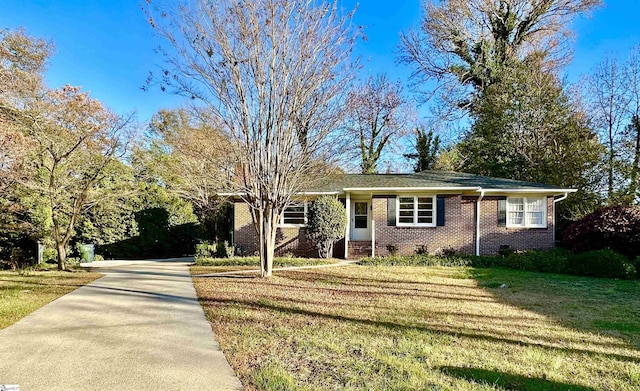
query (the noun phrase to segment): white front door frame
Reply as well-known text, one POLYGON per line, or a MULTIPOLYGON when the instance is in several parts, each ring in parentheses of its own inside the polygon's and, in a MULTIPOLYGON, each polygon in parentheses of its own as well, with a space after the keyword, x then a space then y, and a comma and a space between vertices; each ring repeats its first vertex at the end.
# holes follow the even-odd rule
POLYGON ((352 197, 350 208, 350 241, 367 241, 371 240, 371 206, 372 204, 370 199, 353 199, 352 197), (362 212, 363 206, 362 204, 365 204, 366 214, 361 213, 359 215, 358 212, 362 212))

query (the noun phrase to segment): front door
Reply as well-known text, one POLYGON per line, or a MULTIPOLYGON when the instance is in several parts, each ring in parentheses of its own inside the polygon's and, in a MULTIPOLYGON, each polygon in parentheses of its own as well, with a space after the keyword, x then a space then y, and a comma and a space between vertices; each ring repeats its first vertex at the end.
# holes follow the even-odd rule
POLYGON ((365 201, 352 201, 351 231, 351 240, 358 241, 362 241, 371 240, 370 229, 370 223, 369 212, 370 214, 369 202, 365 201))

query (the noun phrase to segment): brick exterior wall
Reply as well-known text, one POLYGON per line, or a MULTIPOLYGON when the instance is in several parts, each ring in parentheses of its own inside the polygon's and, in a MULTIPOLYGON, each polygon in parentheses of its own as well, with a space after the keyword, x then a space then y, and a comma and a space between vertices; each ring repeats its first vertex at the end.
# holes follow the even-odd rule
POLYGON ((387 245, 396 246, 399 255, 414 255, 417 247, 422 246, 431 254, 441 253, 443 250, 452 248, 459 252, 467 254, 473 254, 475 247, 474 209, 475 205, 474 200, 465 200, 459 195, 446 195, 445 200, 445 225, 438 227, 400 227, 387 225, 387 202, 396 202, 395 198, 373 198, 373 218, 375 222, 376 234, 375 253, 380 256, 389 255, 387 245))
MULTIPOLYGON (((381 256, 388 255, 387 245, 395 245, 398 249, 398 255, 413 255, 418 246, 424 246, 429 254, 436 254, 451 248, 463 254, 475 254, 475 235, 476 201, 479 197, 455 195, 445 195, 445 225, 438 227, 407 227, 387 226, 387 201, 396 202, 394 198, 372 198, 372 217, 375 222, 375 254, 381 256)), ((480 254, 496 254, 502 244, 517 250, 534 249, 544 250, 554 247, 554 238, 553 197, 547 197, 547 228, 536 228, 530 229, 498 227, 498 197, 485 197, 481 202, 480 254)), ((257 254, 257 239, 248 206, 241 202, 235 202, 234 207, 234 243, 240 246, 246 255, 257 254)), ((299 256, 317 256, 317 252, 304 236, 304 228, 290 227, 278 228, 278 236, 276 246, 276 255, 280 256, 289 253, 299 256)), ((343 255, 343 243, 338 242, 334 250, 334 256, 339 257, 343 255)))
MULTIPOLYGON (((258 242, 256 232, 252 222, 250 211, 248 205, 243 202, 234 202, 234 244, 241 247, 243 254, 248 255, 257 255, 258 251, 258 242)), ((292 227, 279 227, 276 236, 276 243, 275 256, 282 256, 289 253, 299 256, 317 257, 317 251, 309 242, 305 237, 304 228, 292 227)))
POLYGON ((531 249, 542 250, 546 250, 554 247, 554 227, 555 223, 553 213, 553 197, 547 197, 547 228, 516 228, 498 227, 497 223, 498 215, 498 197, 485 197, 481 203, 481 217, 480 230, 481 234, 480 249, 480 254, 496 254, 501 245, 506 245, 516 250, 526 250, 531 249))
MULTIPOLYGON (((384 256, 389 254, 386 248, 388 244, 396 246, 400 255, 410 255, 415 254, 416 247, 423 246, 429 254, 439 254, 445 249, 452 249, 464 254, 475 254, 476 233, 475 226, 477 197, 470 197, 458 195, 445 196, 445 225, 438 227, 401 227, 387 226, 387 201, 395 202, 395 199, 373 198, 373 213, 376 229, 376 255, 384 256)), ((484 255, 497 254, 501 245, 507 245, 516 250, 525 250, 530 249, 545 250, 554 247, 553 232, 554 228, 553 209, 553 197, 547 197, 547 228, 507 228, 498 226, 498 197, 484 197, 481 203, 480 253, 484 255)))

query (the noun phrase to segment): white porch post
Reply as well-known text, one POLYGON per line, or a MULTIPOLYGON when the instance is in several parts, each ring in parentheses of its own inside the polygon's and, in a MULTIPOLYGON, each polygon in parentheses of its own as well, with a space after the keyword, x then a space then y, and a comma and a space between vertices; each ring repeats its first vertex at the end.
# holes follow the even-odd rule
POLYGON ((349 254, 348 249, 348 245, 350 233, 350 224, 351 220, 350 215, 351 213, 350 208, 351 210, 351 205, 350 192, 346 192, 346 212, 347 222, 345 232, 345 236, 344 249, 345 253, 344 258, 347 259, 349 254))
POLYGON ((481 202, 484 197, 484 190, 480 190, 480 195, 477 201, 476 206, 476 244, 475 255, 478 256, 480 255, 480 233, 481 235, 480 225, 481 217, 480 219, 481 209, 481 202))

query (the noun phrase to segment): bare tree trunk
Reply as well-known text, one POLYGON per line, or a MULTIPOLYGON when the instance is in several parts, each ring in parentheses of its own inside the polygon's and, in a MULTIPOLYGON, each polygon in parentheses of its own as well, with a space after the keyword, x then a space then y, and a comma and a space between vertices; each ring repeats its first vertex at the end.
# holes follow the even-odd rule
POLYGON ((60 242, 56 239, 56 247, 58 258, 58 270, 62 271, 66 270, 66 261, 67 255, 66 248, 65 244, 60 242))
POLYGON ((608 168, 608 197, 610 200, 613 194, 614 180, 614 169, 615 155, 614 144, 613 131, 610 127, 609 132, 609 145, 608 168))
POLYGON ((274 221, 274 214, 272 210, 262 215, 260 241, 259 246, 261 269, 261 277, 268 277, 272 276, 277 227, 274 221))
POLYGON ((634 116, 632 119, 632 123, 630 127, 634 134, 634 155, 633 164, 631 169, 630 182, 630 190, 629 192, 632 197, 631 201, 632 203, 635 201, 636 195, 638 188, 638 179, 640 168, 640 117, 634 116))

